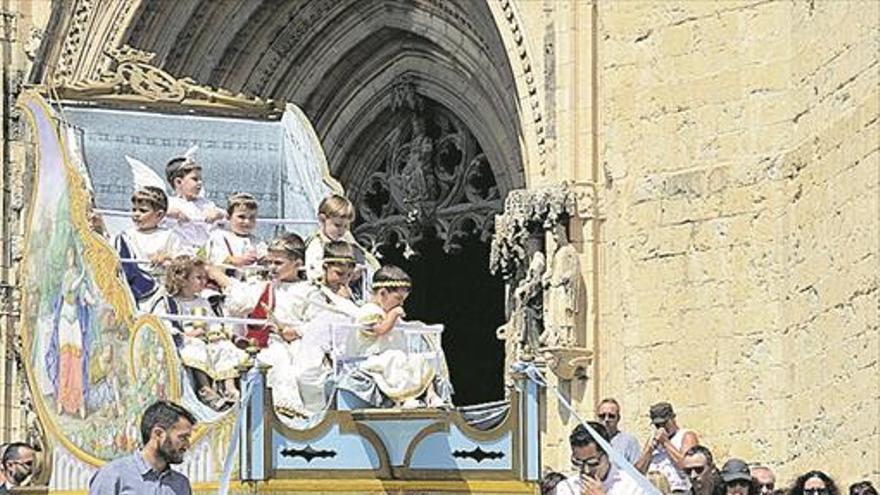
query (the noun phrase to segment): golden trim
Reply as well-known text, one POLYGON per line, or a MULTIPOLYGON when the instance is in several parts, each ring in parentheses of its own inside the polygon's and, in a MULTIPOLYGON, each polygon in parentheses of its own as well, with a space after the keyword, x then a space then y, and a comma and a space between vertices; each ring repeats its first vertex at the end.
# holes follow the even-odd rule
POLYGON ((40 87, 41 93, 69 100, 85 100, 113 107, 136 108, 180 113, 190 108, 196 109, 203 113, 232 116, 259 117, 278 120, 283 112, 283 106, 274 100, 235 94, 229 91, 198 84, 191 78, 178 79, 161 69, 151 64, 156 54, 138 50, 126 45, 105 51, 110 60, 110 66, 96 79, 74 81, 62 80, 58 84, 40 87))
MULTIPOLYGON (((76 236, 82 246, 81 258, 90 269, 91 277, 104 301, 113 309, 114 316, 131 331, 129 346, 129 360, 134 346, 134 339, 145 325, 155 332, 166 351, 175 349, 157 319, 132 321, 134 306, 127 289, 118 275, 118 256, 105 239, 90 230, 87 213, 89 200, 84 180, 74 166, 70 163, 67 143, 57 123, 57 117, 43 98, 35 90, 24 90, 16 104, 27 117, 34 137, 36 158, 34 166, 34 176, 38 178, 42 167, 41 144, 37 117, 31 105, 39 107, 54 132, 68 191, 71 221, 76 236)), ((76 458, 91 465, 100 466, 107 462, 88 453, 72 442, 62 433, 52 415, 47 411, 42 392, 35 382, 35 374, 31 364, 31 336, 37 330, 21 328, 23 358, 28 383, 40 421, 51 434, 76 458)), ((22 266, 21 279, 26 279, 29 260, 28 248, 33 230, 34 208, 40 188, 37 183, 31 193, 24 237, 25 250, 20 266, 22 266)), ((168 366, 169 397, 178 401, 181 393, 175 370, 168 366)), ((28 310, 27 291, 23 291, 21 325, 27 325, 31 317, 28 310)), ((128 372, 131 379, 136 378, 130 361, 128 372)))
MULTIPOLYGON (((230 493, 238 494, 255 493, 346 493, 353 494, 376 493, 422 493, 426 492, 457 493, 527 494, 536 495, 540 492, 538 482, 479 480, 475 481, 455 480, 425 480, 421 481, 379 480, 369 477, 349 479, 321 479, 273 480, 257 483, 253 490, 250 482, 242 483, 231 483, 230 493)), ((191 484, 193 493, 216 493, 220 483, 212 482, 196 482, 191 484)), ((87 490, 53 490, 51 494, 66 495, 87 495, 87 490)))
MULTIPOLYGON (((415 481, 393 480, 378 480, 374 478, 365 477, 349 479, 316 479, 272 480, 257 484, 257 493, 299 492, 310 493, 314 492, 335 493, 419 493, 426 492, 459 493, 539 494, 539 486, 536 482, 481 480, 423 480, 415 481)), ((207 486, 203 488, 193 485, 194 492, 201 489, 211 489, 207 486)))
POLYGON ((403 462, 403 468, 407 469, 409 467, 414 451, 423 440, 429 436, 435 433, 449 432, 449 427, 450 423, 447 421, 441 421, 427 426, 417 433, 409 443, 405 452, 403 462))
POLYGON ((372 289, 385 288, 411 288, 413 284, 409 281, 401 280, 389 280, 385 281, 374 282, 372 285, 372 289))
MULTIPOLYGON (((101 466, 107 462, 83 451, 60 432, 53 418, 46 409, 40 388, 35 382, 34 372, 31 368, 31 334, 36 330, 28 328, 28 313, 27 291, 22 291, 22 301, 21 330, 23 363, 26 376, 38 417, 48 431, 76 458, 94 466, 101 466)), ((24 90, 16 103, 30 123, 34 138, 36 159, 34 165, 34 177, 39 177, 43 159, 41 155, 39 129, 36 115, 28 104, 32 102, 40 107, 55 132, 63 167, 67 173, 68 190, 70 188, 71 166, 67 159, 58 126, 55 124, 53 114, 47 104, 34 90, 24 90)), ((34 208, 39 190, 38 184, 31 192, 24 238, 25 247, 20 266, 21 281, 25 278, 29 260, 28 250, 34 219, 34 208)), ((70 215, 75 231, 80 234, 80 223, 88 224, 85 216, 85 208, 80 213, 74 210, 73 190, 70 190, 71 202, 70 215)), ((89 251, 84 244, 82 257, 90 261, 92 256, 87 256, 89 251)), ((94 273, 95 279, 99 275, 94 273)))

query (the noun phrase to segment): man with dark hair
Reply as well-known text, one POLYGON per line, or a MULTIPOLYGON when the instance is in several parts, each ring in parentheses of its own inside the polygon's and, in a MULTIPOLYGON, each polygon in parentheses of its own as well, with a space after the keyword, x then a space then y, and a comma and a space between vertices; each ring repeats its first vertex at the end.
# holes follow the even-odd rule
POLYGON ((673 493, 686 493, 690 488, 690 482, 682 470, 685 452, 699 443, 697 436, 694 432, 679 427, 676 420, 676 415, 671 404, 667 402, 660 402, 651 406, 649 412, 651 421, 655 429, 654 435, 647 441, 639 459, 635 464, 636 468, 643 473, 650 471, 658 471, 666 477, 673 493))
MULTIPOLYGON (((597 441, 584 426, 579 424, 572 432, 569 439, 572 452, 571 460, 574 467, 580 472, 570 477, 556 486, 556 495, 623 495, 640 494, 644 492, 636 481, 627 473, 611 463, 606 452, 601 448, 597 441)), ((587 422, 594 432, 609 442, 608 432, 602 424, 595 422, 587 422)))
POLYGON ((692 495, 725 495, 726 492, 724 484, 719 471, 714 463, 713 455, 709 449, 703 446, 698 445, 690 448, 684 455, 683 468, 682 469, 691 482, 691 488, 689 493, 692 495))
POLYGON ((196 419, 190 412, 173 402, 160 400, 149 406, 143 414, 140 427, 143 445, 141 450, 131 455, 114 461, 106 465, 94 475, 89 484, 89 495, 112 495, 134 493, 152 493, 166 495, 191 495, 190 482, 186 476, 171 469, 170 465, 183 463, 183 455, 189 447, 190 439, 196 419))
POLYGON ((613 398, 606 398, 601 401, 597 408, 596 414, 598 421, 604 425, 610 437, 610 442, 616 451, 623 455, 630 464, 634 463, 638 460, 640 452, 640 445, 636 438, 632 435, 623 431, 618 428, 621 413, 618 401, 613 398))
POLYGON ((6 445, 2 457, 2 467, 6 480, 4 484, 0 486, 0 493, 7 493, 12 487, 27 486, 34 473, 36 458, 36 451, 32 446, 26 443, 17 442, 6 445))

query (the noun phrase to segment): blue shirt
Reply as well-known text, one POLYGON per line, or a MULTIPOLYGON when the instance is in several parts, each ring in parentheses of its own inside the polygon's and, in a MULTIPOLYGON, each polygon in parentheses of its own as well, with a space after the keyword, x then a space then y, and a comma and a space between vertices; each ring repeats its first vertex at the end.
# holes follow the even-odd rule
POLYGON ((630 464, 634 464, 639 459, 641 452, 641 448, 637 439, 629 434, 619 430, 617 434, 613 437, 610 442, 614 450, 622 454, 630 464))
POLYGON ((168 467, 163 472, 158 472, 149 465, 144 458, 140 450, 131 455, 110 462, 97 472, 91 479, 89 483, 89 495, 192 495, 189 479, 186 476, 168 467))

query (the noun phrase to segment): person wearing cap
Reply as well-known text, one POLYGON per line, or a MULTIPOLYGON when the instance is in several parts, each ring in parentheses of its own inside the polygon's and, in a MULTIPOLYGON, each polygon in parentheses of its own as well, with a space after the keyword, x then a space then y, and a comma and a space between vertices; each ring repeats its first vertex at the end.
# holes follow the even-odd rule
POLYGON ((771 495, 775 488, 775 474, 769 467, 760 465, 750 467, 751 476, 754 482, 756 483, 761 495, 771 495))
POLYGON ((620 453, 632 464, 637 461, 641 450, 637 439, 632 435, 618 429, 620 418, 620 406, 617 400, 613 398, 606 398, 599 403, 596 413, 597 418, 605 427, 611 437, 610 442, 616 451, 620 453))
POLYGON ((684 493, 690 490, 690 481, 683 471, 685 452, 699 443, 698 437, 694 432, 681 428, 677 425, 675 413, 671 404, 667 402, 660 402, 651 406, 649 412, 652 424, 655 428, 655 434, 647 441, 639 459, 634 466, 644 474, 649 470, 658 471, 665 475, 668 480, 673 493, 684 493))
POLYGON ((747 464, 739 459, 733 458, 726 461, 720 473, 725 485, 727 495, 758 495, 757 484, 753 482, 751 473, 747 464))
MULTIPOLYGON (((569 438, 572 453, 571 460, 573 465, 579 472, 567 478, 556 486, 555 495, 644 495, 645 492, 634 478, 611 462, 608 455, 584 426, 580 424, 574 428, 569 438)), ((609 442, 608 432, 602 424, 595 422, 586 423, 602 438, 609 442)))

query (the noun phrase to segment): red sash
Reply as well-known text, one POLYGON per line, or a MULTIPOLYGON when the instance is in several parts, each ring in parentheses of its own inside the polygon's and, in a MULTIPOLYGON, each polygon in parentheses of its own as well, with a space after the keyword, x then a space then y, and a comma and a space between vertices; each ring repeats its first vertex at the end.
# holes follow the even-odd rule
MULTIPOLYGON (((274 310, 274 292, 272 284, 268 283, 261 296, 256 307, 247 317, 254 319, 268 319, 270 312, 274 310)), ((252 339, 256 342, 258 347, 263 348, 268 347, 268 340, 273 328, 271 325, 247 325, 246 338, 249 343, 252 339)))

